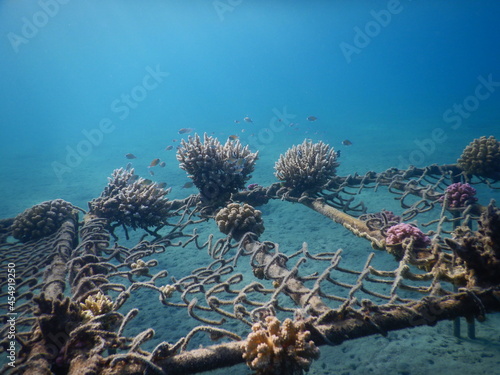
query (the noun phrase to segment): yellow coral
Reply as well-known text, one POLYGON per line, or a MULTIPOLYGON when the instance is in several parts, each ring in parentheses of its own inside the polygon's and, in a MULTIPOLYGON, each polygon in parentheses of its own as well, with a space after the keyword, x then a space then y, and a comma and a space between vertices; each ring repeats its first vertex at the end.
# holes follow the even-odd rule
POLYGON ((283 374, 301 374, 303 370, 309 370, 312 360, 319 358, 319 350, 310 338, 310 332, 305 329, 305 325, 303 321, 294 322, 290 319, 286 319, 281 325, 277 317, 269 316, 264 323, 255 323, 252 327, 252 331, 249 335, 244 345, 245 352, 243 356, 251 370, 256 370, 258 375, 283 374))
POLYGON ((112 311, 113 303, 109 298, 100 292, 95 295, 90 295, 85 299, 84 303, 79 303, 82 310, 81 313, 85 321, 99 315, 101 315, 112 311))
POLYGON ((167 285, 160 287, 160 290, 165 296, 167 298, 171 297, 173 293, 176 289, 175 286, 168 284, 167 285))

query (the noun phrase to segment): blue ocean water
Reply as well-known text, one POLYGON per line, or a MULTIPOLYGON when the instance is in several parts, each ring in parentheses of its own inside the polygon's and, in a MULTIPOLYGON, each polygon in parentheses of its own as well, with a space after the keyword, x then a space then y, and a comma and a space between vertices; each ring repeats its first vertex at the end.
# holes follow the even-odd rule
POLYGON ((454 163, 468 143, 482 135, 500 137, 500 2, 462 0, 450 1, 397 0, 381 1, 218 0, 84 1, 69 0, 7 1, 0 2, 0 176, 0 218, 11 217, 40 202, 60 197, 86 209, 87 202, 99 195, 113 169, 125 166, 129 161, 123 156, 130 152, 138 157, 131 161, 138 174, 172 186, 171 198, 180 198, 197 191, 181 187, 189 180, 176 161, 174 148, 189 135, 177 132, 182 128, 191 128, 193 133, 214 135, 223 141, 233 134, 261 155, 251 182, 267 185, 276 181, 272 169, 280 154, 307 138, 324 141, 341 151, 339 174, 343 175, 390 168, 454 163), (147 166, 156 157, 168 164, 150 177, 147 166), (348 138, 350 147, 341 143, 348 138))
POLYGON ((485 98, 474 101, 476 87, 484 81, 500 82, 498 39, 500 5, 493 1, 361 1, 357 2, 337 1, 151 1, 146 4, 128 1, 88 2, 45 0, 24 2, 6 1, 0 4, 1 53, 0 68, 1 170, 2 174, 0 216, 9 217, 38 202, 59 197, 81 205, 98 193, 112 170, 127 163, 123 155, 132 151, 140 157, 133 165, 142 174, 152 158, 161 157, 169 162, 164 174, 156 177, 177 188, 185 183, 185 174, 177 168, 174 153, 163 149, 179 137, 178 128, 193 128, 195 132, 213 134, 223 139, 234 133, 254 149, 261 149, 261 160, 255 174, 263 179, 260 183, 273 182, 272 167, 279 154, 305 138, 322 139, 340 150, 344 139, 352 140, 354 146, 343 149, 342 172, 349 173, 399 166, 454 162, 468 142, 481 135, 498 135, 499 103, 498 82, 483 90, 485 98), (470 98, 461 114, 452 108, 470 98), (319 119, 311 123, 305 118, 312 115, 319 119), (98 129, 104 120, 107 134, 98 129), (245 116, 250 116, 254 123, 243 122, 245 116), (450 109, 456 114, 442 117, 450 109), (281 116, 283 123, 273 123, 281 116))

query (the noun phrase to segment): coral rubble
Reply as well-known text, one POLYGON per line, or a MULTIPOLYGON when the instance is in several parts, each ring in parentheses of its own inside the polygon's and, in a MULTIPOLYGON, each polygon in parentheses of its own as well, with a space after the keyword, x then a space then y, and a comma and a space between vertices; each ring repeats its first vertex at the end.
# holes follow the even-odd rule
POLYGON ((462 226, 455 231, 455 240, 446 239, 446 242, 464 263, 468 273, 468 283, 467 287, 481 287, 486 288, 492 286, 497 286, 500 282, 500 211, 492 201, 488 206, 486 211, 481 216, 478 222, 478 231, 465 230, 462 226))
POLYGON ((12 224, 12 231, 13 237, 23 242, 32 240, 36 240, 49 235, 55 233, 62 223, 68 218, 75 215, 74 207, 72 204, 61 199, 56 199, 38 204, 26 210, 15 218, 12 224))
POLYGON ((225 234, 232 232, 233 238, 238 239, 247 232, 254 232, 257 236, 264 232, 264 228, 263 221, 261 217, 261 211, 255 209, 251 205, 246 204, 231 203, 218 211, 215 219, 220 231, 225 234))
POLYGON ((488 178, 500 179, 500 142, 496 140, 493 136, 487 137, 483 136, 473 140, 464 150, 457 162, 458 166, 467 174, 475 175, 488 178))
POLYGON ((258 153, 252 153, 246 145, 244 148, 238 140, 228 139, 223 146, 217 138, 208 136, 205 132, 203 142, 197 133, 194 137, 190 136, 186 142, 183 138, 180 147, 177 152, 177 159, 180 164, 180 168, 186 171, 196 187, 199 189, 201 197, 205 202, 222 202, 229 198, 230 194, 244 188, 246 183, 251 177, 255 163, 258 157, 258 153))
POLYGON ((148 181, 134 175, 134 169, 128 170, 121 168, 114 171, 107 185, 101 195, 97 198, 89 202, 89 214, 94 215, 98 217, 107 219, 119 225, 123 225, 131 227, 135 229, 139 228, 158 227, 164 224, 169 214, 169 203, 166 196, 171 190, 160 188, 156 183, 148 183, 148 181))
POLYGON ((260 375, 283 374, 302 374, 304 370, 308 371, 313 360, 319 358, 320 351, 310 339, 310 332, 306 330, 304 322, 300 320, 295 322, 287 318, 281 325, 279 320, 273 316, 267 316, 265 322, 255 323, 252 327, 252 331, 249 335, 244 345, 244 352, 243 357, 246 361, 248 366, 260 375))
POLYGON ((285 186, 291 189, 294 195, 299 195, 306 191, 319 191, 336 173, 336 168, 340 165, 337 161, 337 155, 334 149, 321 141, 314 143, 310 140, 305 139, 302 144, 296 145, 286 151, 285 155, 281 155, 275 165, 275 176, 284 183, 285 186))
POLYGON ((447 202, 447 206, 451 208, 462 208, 477 201, 476 194, 476 190, 471 186, 467 183, 462 183, 458 182, 450 185, 447 188, 444 195, 440 197, 439 201, 444 203, 445 199, 447 202))

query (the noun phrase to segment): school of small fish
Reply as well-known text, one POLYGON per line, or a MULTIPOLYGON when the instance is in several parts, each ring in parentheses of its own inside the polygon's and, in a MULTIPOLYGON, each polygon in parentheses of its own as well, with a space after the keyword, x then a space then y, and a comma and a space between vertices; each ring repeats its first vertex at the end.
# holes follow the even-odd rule
MULTIPOLYGON (((162 168, 166 167, 167 163, 159 158, 154 158, 147 167, 148 172, 152 177, 156 174, 152 168, 158 166, 162 168)), ((242 158, 233 157, 228 159, 228 162, 234 165, 236 172, 242 172, 245 167, 246 160, 242 158)), ((168 184, 165 182, 154 182, 150 179, 144 179, 141 183, 148 185, 154 183, 159 188, 165 188, 168 184)), ((254 124, 254 122, 250 116, 244 116, 241 121, 237 119, 233 120, 234 124, 240 124, 245 123, 250 124, 254 124)), ((178 134, 183 135, 192 133, 195 129, 186 127, 178 129, 178 134)), ((291 130, 297 131, 301 128, 299 123, 293 122, 285 122, 291 130)), ((192 181, 188 181, 181 186, 181 189, 185 189, 192 188, 194 185, 192 181)), ((318 120, 318 116, 311 115, 306 117, 307 122, 314 122, 318 120)), ((132 153, 125 154, 125 158, 130 160, 139 159, 136 155, 132 153)), ((235 141, 240 138, 237 134, 232 134, 227 136, 228 140, 235 141)), ((340 143, 344 146, 350 146, 353 144, 349 139, 345 139, 340 143)), ((131 183, 137 180, 139 176, 134 174, 127 183, 131 183)), ((170 151, 174 149, 174 145, 170 144, 163 149, 166 151, 170 151)), ((132 169, 132 164, 130 161, 125 168, 128 170, 132 169)), ((281 123, 283 120, 280 118, 274 118, 273 121, 277 121, 281 123)), ((173 138, 170 142, 174 143, 178 142, 178 139, 173 138)), ((337 149, 336 153, 339 158, 341 151, 337 149)), ((252 133, 248 135, 253 138, 256 133, 252 133)), ((309 130, 304 130, 302 129, 305 134, 309 133, 309 130)), ((241 128, 242 133, 246 132, 246 129, 241 128)), ((267 128, 263 130, 270 131, 267 128)), ((319 134, 318 132, 314 132, 314 134, 319 134)), ((215 131, 210 134, 214 135, 215 131)), ((177 149, 181 148, 177 145, 177 149)))

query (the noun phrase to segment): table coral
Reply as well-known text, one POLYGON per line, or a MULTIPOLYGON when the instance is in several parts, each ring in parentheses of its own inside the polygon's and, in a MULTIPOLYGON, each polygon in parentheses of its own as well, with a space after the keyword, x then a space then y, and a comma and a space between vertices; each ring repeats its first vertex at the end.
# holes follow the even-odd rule
POLYGON ((113 171, 112 177, 111 177, 101 196, 89 202, 89 213, 98 217, 108 219, 118 225, 123 225, 131 227, 134 229, 140 228, 157 227, 164 224, 169 214, 169 203, 166 196, 171 190, 160 188, 156 183, 149 183, 144 179, 134 175, 134 169, 128 170, 121 168, 113 171))
POLYGON ((299 195, 308 190, 317 191, 321 189, 325 183, 336 174, 336 168, 340 165, 337 161, 337 154, 333 148, 322 142, 314 143, 310 140, 306 140, 301 144, 297 145, 287 150, 284 155, 280 155, 279 159, 275 164, 275 176, 284 183, 285 186, 291 189, 294 195, 299 195))
POLYGON ((310 339, 310 332, 305 329, 305 325, 303 321, 294 322, 290 319, 286 319, 281 325, 279 320, 273 316, 267 316, 265 322, 255 323, 252 327, 252 331, 249 335, 245 343, 243 357, 246 361, 248 366, 259 375, 284 374, 302 374, 304 370, 308 371, 313 360, 319 358, 320 351, 310 339))
POLYGON ((205 132, 202 142, 198 134, 193 137, 190 136, 187 141, 183 139, 177 153, 177 159, 180 164, 180 168, 184 170, 188 173, 188 177, 192 179, 195 186, 199 189, 202 199, 207 202, 218 202, 226 200, 230 194, 245 188, 245 183, 249 180, 254 169, 255 163, 258 158, 258 153, 252 153, 247 145, 244 148, 238 140, 233 140, 229 138, 223 146, 217 138, 208 136, 205 132))

